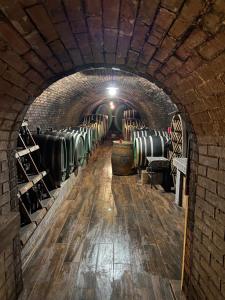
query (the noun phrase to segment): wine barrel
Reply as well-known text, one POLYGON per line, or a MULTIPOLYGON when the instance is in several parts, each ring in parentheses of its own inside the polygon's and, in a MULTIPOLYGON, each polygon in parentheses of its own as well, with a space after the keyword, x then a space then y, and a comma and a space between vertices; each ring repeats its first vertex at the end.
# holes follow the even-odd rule
MULTIPOLYGON (((74 144, 74 164, 75 168, 80 167, 78 166, 83 166, 84 163, 87 157, 87 144, 85 146, 85 143, 84 135, 80 132, 76 130, 71 130, 72 136, 73 134, 74 144)), ((87 143, 87 140, 86 142, 87 143)))
POLYGON ((158 136, 162 136, 167 138, 171 137, 170 136, 167 131, 163 130, 153 130, 154 134, 154 135, 158 136))
POLYGON ((96 111, 96 114, 99 115, 99 114, 102 115, 107 115, 108 117, 108 126, 110 129, 112 122, 112 111, 110 107, 109 108, 109 104, 104 103, 104 104, 99 105, 96 111))
POLYGON ((137 119, 123 119, 123 123, 122 127, 123 127, 122 131, 124 139, 127 140, 131 140, 132 134, 132 132, 136 129, 144 128, 145 127, 142 121, 137 119))
POLYGON ((55 187, 59 187, 64 180, 65 182, 65 180, 67 176, 67 150, 66 141, 64 137, 62 136, 46 134, 47 135, 39 134, 38 135, 34 135, 35 142, 40 146, 40 151, 41 151, 43 167, 47 170, 48 170, 53 181, 53 183, 55 187))
POLYGON ((132 109, 128 109, 130 110, 125 110, 123 114, 124 119, 128 119, 132 118, 135 119, 139 118, 139 114, 136 110, 132 109))
POLYGON ((168 140, 166 137, 158 136, 148 136, 146 137, 140 137, 135 139, 134 142, 134 163, 135 167, 138 167, 142 168, 147 166, 147 161, 146 157, 149 156, 161 157, 160 156, 166 157, 167 153, 167 144, 168 140))
POLYGON ((152 135, 154 135, 154 131, 150 129, 136 129, 132 132, 132 136, 131 134, 132 138, 131 139, 133 142, 136 138, 141 137, 146 137, 152 135))
POLYGON ((94 145, 93 144, 93 132, 92 128, 84 127, 80 127, 79 130, 81 132, 85 132, 87 133, 88 147, 88 151, 90 154, 92 150, 94 145))
POLYGON ((122 132, 122 126, 123 114, 126 107, 126 105, 122 104, 121 104, 117 106, 115 110, 115 115, 114 122, 116 129, 120 132, 122 132))
POLYGON ((133 143, 132 143, 128 141, 121 141, 123 142, 117 141, 113 141, 112 158, 111 156, 112 167, 112 171, 114 175, 126 175, 124 176, 130 175, 135 173, 133 155, 133 143))
POLYGON ((53 131, 48 133, 51 135, 64 137, 66 143, 67 159, 67 167, 66 178, 68 178, 73 171, 74 169, 74 146, 73 137, 70 132, 60 131, 53 131))
POLYGON ((84 117, 83 121, 83 125, 87 125, 95 123, 95 127, 97 128, 98 139, 99 141, 105 137, 108 131, 109 126, 108 123, 108 116, 106 115, 97 115, 91 114, 93 115, 88 115, 84 117))

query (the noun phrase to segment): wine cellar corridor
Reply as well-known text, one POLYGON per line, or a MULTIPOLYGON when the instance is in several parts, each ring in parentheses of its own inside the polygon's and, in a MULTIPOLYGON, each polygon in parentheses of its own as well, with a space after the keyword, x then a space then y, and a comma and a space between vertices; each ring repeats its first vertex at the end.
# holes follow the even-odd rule
POLYGON ((88 166, 82 172, 75 185, 55 217, 57 221, 50 229, 34 257, 29 264, 24 279, 24 290, 20 299, 133 299, 180 299, 180 279, 182 255, 184 214, 182 208, 176 207, 169 194, 159 193, 147 186, 136 185, 137 179, 136 175, 130 176, 112 176, 111 163, 111 145, 106 143, 90 158, 88 166))
POLYGON ((60 299, 65 300, 103 299, 218 300, 225 300, 225 0, 0 0, 0 300, 60 299))

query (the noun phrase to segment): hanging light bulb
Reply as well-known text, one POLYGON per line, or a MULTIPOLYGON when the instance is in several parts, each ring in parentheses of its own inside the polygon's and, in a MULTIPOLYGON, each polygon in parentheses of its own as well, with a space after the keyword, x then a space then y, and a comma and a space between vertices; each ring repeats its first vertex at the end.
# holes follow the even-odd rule
POLYGON ((111 98, 112 97, 116 96, 118 88, 116 87, 109 87, 107 88, 108 92, 108 94, 111 98))

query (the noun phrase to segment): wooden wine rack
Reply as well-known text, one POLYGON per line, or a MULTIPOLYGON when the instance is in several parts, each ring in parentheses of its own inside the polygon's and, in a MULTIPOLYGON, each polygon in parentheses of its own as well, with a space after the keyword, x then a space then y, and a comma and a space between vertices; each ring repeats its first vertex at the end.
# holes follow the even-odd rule
POLYGON ((184 122, 182 119, 180 114, 175 114, 172 119, 171 126, 171 136, 172 148, 169 154, 170 159, 171 163, 171 174, 173 178, 174 185, 175 187, 176 181, 176 167, 174 167, 173 162, 173 158, 180 157, 186 157, 187 155, 187 136, 186 127, 184 122))
MULTIPOLYGON (((54 197, 52 196, 45 183, 44 178, 48 173, 44 170, 40 172, 38 168, 34 158, 32 155, 34 152, 39 151, 39 146, 35 142, 29 129, 27 122, 23 122, 21 129, 25 129, 27 135, 29 139, 29 146, 21 133, 19 133, 18 142, 19 146, 16 151, 15 158, 16 156, 17 164, 18 174, 20 178, 23 178, 23 182, 18 182, 18 191, 17 195, 19 200, 20 215, 23 222, 21 220, 21 228, 20 232, 21 242, 22 246, 24 246, 43 218, 47 212, 50 208, 54 201, 54 197), (32 188, 37 188, 37 184, 41 184, 42 190, 44 197, 38 198, 35 199, 36 209, 31 212, 26 205, 24 200, 23 195, 30 192, 32 188), (28 174, 25 166, 23 160, 25 156, 27 161, 33 170, 32 174, 28 174)), ((29 200, 32 202, 32 199, 29 200)))

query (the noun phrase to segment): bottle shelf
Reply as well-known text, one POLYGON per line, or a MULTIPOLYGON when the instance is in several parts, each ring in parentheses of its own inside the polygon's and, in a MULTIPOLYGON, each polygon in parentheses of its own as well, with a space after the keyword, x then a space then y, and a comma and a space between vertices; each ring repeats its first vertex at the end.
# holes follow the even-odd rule
POLYGON ((21 196, 22 195, 28 191, 30 189, 43 178, 47 174, 46 171, 42 171, 42 172, 36 175, 29 176, 28 174, 28 178, 31 180, 29 182, 23 183, 18 185, 18 189, 21 196))
POLYGON ((39 146, 37 145, 33 145, 35 146, 28 147, 24 149, 19 150, 19 148, 17 151, 15 156, 17 157, 15 158, 18 158, 33 152, 39 149, 39 146))
POLYGON ((42 167, 39 159, 40 155, 32 155, 32 153, 39 150, 39 145, 36 144, 34 139, 28 127, 28 123, 24 121, 21 128, 19 135, 18 142, 18 147, 15 156, 17 160, 18 172, 18 177, 21 183, 18 183, 18 194, 17 194, 19 201, 21 224, 21 228, 20 232, 22 246, 24 246, 28 240, 32 235, 54 202, 54 197, 50 193, 45 183, 44 177, 48 174, 45 170, 41 171, 38 169, 42 167))

